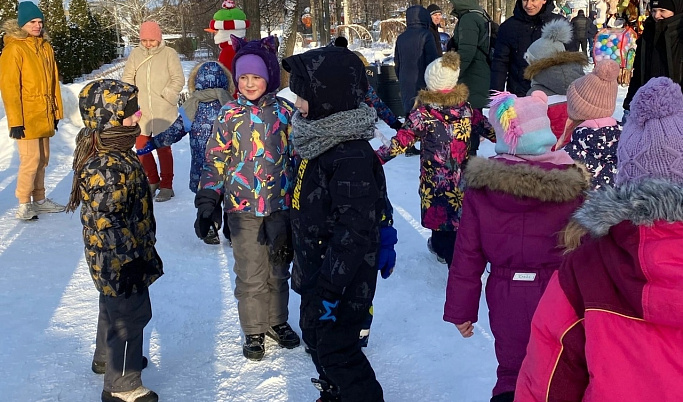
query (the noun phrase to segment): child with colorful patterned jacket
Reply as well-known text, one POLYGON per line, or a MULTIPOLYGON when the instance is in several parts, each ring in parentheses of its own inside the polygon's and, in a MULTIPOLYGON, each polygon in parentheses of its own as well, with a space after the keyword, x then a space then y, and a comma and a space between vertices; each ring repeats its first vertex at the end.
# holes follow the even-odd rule
POLYGON ((195 228, 198 237, 205 238, 213 224, 212 214, 222 195, 225 197, 225 210, 232 237, 236 279, 235 295, 237 299, 240 324, 245 336, 243 355, 252 360, 261 360, 265 353, 264 342, 266 335, 276 340, 281 347, 294 348, 300 344, 300 338, 287 323, 289 294, 288 280, 290 276, 289 266, 292 258, 291 231, 289 216, 293 175, 292 147, 289 140, 293 107, 289 102, 275 96, 280 82, 280 70, 272 37, 250 42, 231 36, 237 51, 233 61, 234 80, 238 87, 238 98, 228 103, 222 108, 213 128, 213 133, 206 146, 206 157, 195 201, 198 210, 195 228))
POLYGON ((479 110, 473 109, 467 101, 469 90, 464 84, 458 84, 460 58, 456 52, 448 52, 428 65, 425 72, 426 89, 419 92, 416 101, 417 106, 411 111, 403 128, 391 139, 391 143, 378 149, 377 154, 382 161, 386 162, 403 153, 417 141, 422 142, 421 155, 420 186, 419 191, 422 209, 421 214, 422 226, 432 230, 432 235, 428 242, 428 248, 435 254, 440 262, 450 264, 460 219, 463 193, 462 173, 468 157, 471 136, 483 136, 495 143, 495 131, 479 110))
MULTIPOLYGON (((181 140, 188 132, 191 152, 191 159, 189 188, 193 193, 197 192, 205 158, 206 144, 212 133, 213 124, 224 104, 233 99, 232 94, 235 92, 232 75, 226 67, 215 61, 209 61, 198 64, 190 73, 188 80, 188 88, 190 92, 190 96, 179 109, 179 116, 169 128, 163 132, 151 138, 145 147, 137 151, 137 155, 143 155, 151 152, 155 149, 169 146, 181 140)), ((210 227, 208 235, 202 240, 208 244, 220 244, 217 229, 221 229, 222 215, 222 200, 216 206, 213 216, 215 226, 210 227)), ((227 223, 223 227, 223 233, 230 243, 230 233, 227 223)))

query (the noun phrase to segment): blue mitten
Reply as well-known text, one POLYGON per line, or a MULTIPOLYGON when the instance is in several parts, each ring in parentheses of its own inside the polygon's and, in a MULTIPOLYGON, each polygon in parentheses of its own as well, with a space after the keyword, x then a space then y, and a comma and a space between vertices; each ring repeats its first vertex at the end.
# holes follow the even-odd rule
POLYGON ((142 149, 137 150, 136 153, 138 155, 143 155, 151 153, 154 150, 158 148, 156 147, 155 143, 151 137, 150 138, 150 139, 145 145, 142 149))
POLYGON ((385 226, 380 229, 380 247, 378 259, 378 270, 380 270, 382 278, 387 279, 393 271, 396 261, 396 253, 393 246, 397 243, 397 230, 392 226, 385 226))

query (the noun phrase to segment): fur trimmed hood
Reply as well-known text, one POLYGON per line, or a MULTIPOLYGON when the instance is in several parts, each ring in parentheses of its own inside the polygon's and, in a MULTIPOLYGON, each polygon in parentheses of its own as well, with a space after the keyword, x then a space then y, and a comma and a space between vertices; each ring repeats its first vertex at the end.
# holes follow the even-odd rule
MULTIPOLYGON (((193 67, 188 77, 187 86, 189 92, 191 93, 197 90, 197 84, 196 86, 198 72, 201 67, 208 62, 202 62, 204 63, 199 63, 193 67)), ((228 81, 226 90, 232 95, 235 91, 235 87, 232 79, 232 75, 228 68, 221 63, 217 61, 213 61, 219 66, 224 73, 228 81)))
POLYGON ((615 188, 606 188, 590 193, 584 205, 575 212, 572 221, 594 237, 601 237, 607 234, 612 227, 624 221, 629 221, 635 225, 644 225, 649 226, 658 220, 663 220, 671 223, 683 221, 683 186, 662 180, 654 179, 648 179, 635 184, 628 184, 615 188))
MULTIPOLYGON (((2 28, 6 33, 3 39, 4 45, 8 44, 12 40, 23 40, 28 38, 28 33, 21 28, 18 24, 18 19, 11 19, 4 22, 2 28)), ((49 41, 49 37, 46 33, 44 28, 41 36, 44 40, 49 41)))
POLYGON ((481 189, 486 188, 519 197, 526 197, 536 199, 543 202, 567 202, 582 196, 591 187, 590 180, 590 174, 584 165, 577 163, 570 165, 560 165, 555 169, 546 169, 539 164, 529 163, 511 163, 500 160, 476 157, 470 160, 465 171, 465 177, 467 188, 481 189))
POLYGON ((533 62, 527 66, 524 72, 524 78, 530 80, 543 71, 551 67, 569 64, 578 64, 583 67, 585 67, 589 64, 587 56, 580 52, 576 52, 564 51, 565 52, 560 52, 551 57, 543 58, 533 62))
POLYGON ((458 106, 467 101, 469 94, 469 90, 465 84, 458 84, 451 91, 446 92, 423 90, 419 91, 415 101, 415 107, 421 104, 426 105, 431 105, 441 107, 447 107, 458 106))

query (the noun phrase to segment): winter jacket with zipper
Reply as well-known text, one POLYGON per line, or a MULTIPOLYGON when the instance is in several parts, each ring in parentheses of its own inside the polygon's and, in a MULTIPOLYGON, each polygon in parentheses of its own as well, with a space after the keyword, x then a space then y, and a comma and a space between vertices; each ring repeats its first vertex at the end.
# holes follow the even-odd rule
POLYGON ((139 124, 143 135, 151 136, 166 130, 177 118, 179 94, 185 84, 185 76, 177 52, 162 41, 156 48, 148 49, 142 46, 137 47, 132 50, 126 62, 121 80, 135 85, 140 89, 139 104, 142 114, 139 124))
POLYGON ((571 20, 573 31, 574 37, 579 40, 586 40, 588 37, 589 26, 592 24, 590 20, 584 14, 583 10, 580 10, 578 15, 571 20))
MULTIPOLYGON (((514 8, 513 15, 502 23, 498 31, 495 50, 491 66, 491 78, 490 89, 500 91, 506 90, 520 97, 525 96, 531 85, 529 80, 524 79, 524 71, 528 64, 524 59, 524 55, 531 43, 540 38, 543 25, 552 20, 564 18, 552 12, 555 3, 551 0, 545 3, 538 14, 532 17, 525 12, 522 6, 522 0, 517 0, 514 8)), ((579 50, 575 42, 565 46, 566 50, 573 51, 579 50)))
POLYGON ((213 133, 206 144, 206 157, 198 189, 211 189, 225 196, 225 211, 229 213, 248 213, 260 217, 267 216, 276 211, 290 209, 293 174, 292 146, 290 142, 291 118, 294 108, 291 103, 270 93, 265 95, 255 104, 240 94, 237 99, 223 106, 213 127, 213 133))
POLYGON ((147 264, 142 276, 142 282, 148 287, 163 274, 163 264, 155 249, 156 240, 155 236, 156 226, 153 210, 153 202, 146 175, 138 158, 133 150, 123 152, 115 151, 99 152, 88 160, 81 171, 79 188, 82 202, 80 215, 83 228, 86 261, 97 290, 106 296, 121 296, 124 292, 120 277, 122 265, 141 257, 147 264))
POLYGON ((517 384, 516 396, 519 401, 584 401, 588 402, 651 401, 677 401, 683 393, 683 363, 680 358, 683 353, 683 269, 683 212, 683 187, 664 181, 651 179, 617 188, 606 188, 592 194, 573 219, 582 229, 578 234, 587 232, 591 234, 582 238, 583 244, 566 256, 560 269, 552 278, 533 318, 529 343, 517 384))
POLYGON ((429 29, 431 19, 429 14, 423 6, 411 6, 406 11, 406 30, 398 36, 395 46, 394 67, 399 82, 401 97, 406 116, 413 107, 415 98, 419 90, 426 88, 424 74, 427 66, 438 57, 434 37, 429 29))
POLYGON ((496 157, 492 159, 474 158, 469 161, 465 174, 466 186, 461 223, 449 272, 443 320, 459 325, 467 321, 477 322, 482 285, 481 277, 490 262, 490 274, 486 282, 486 299, 489 310, 489 321, 495 340, 496 357, 499 365, 497 382, 492 395, 514 391, 518 372, 524 357, 533 313, 553 272, 559 268, 561 261, 561 251, 558 247, 558 234, 568 223, 572 213, 581 205, 585 191, 591 186, 585 169, 577 165, 560 165, 538 162, 516 162, 496 157))
POLYGON ((458 23, 455 28, 451 42, 453 48, 460 56, 460 70, 459 83, 466 85, 470 92, 468 101, 473 108, 481 109, 487 107, 489 100, 489 90, 491 69, 487 60, 489 45, 488 23, 481 11, 478 1, 474 0, 453 0, 454 10, 458 17, 458 23))
POLYGON ((63 119, 63 108, 57 67, 53 49, 45 36, 35 37, 29 35, 18 26, 17 19, 6 21, 3 27, 6 33, 4 37, 4 47, 0 56, 0 91, 7 116, 7 124, 9 128, 23 126, 26 140, 51 137, 55 135, 55 120, 63 119))
POLYGON ((659 76, 667 76, 683 87, 683 12, 661 21, 656 21, 650 16, 644 22, 644 32, 637 40, 633 74, 623 104, 624 110, 630 110, 630 103, 637 90, 652 78, 659 76))
POLYGON ((495 143, 495 133, 488 121, 478 110, 474 110, 466 101, 468 94, 466 86, 459 84, 449 94, 436 91, 420 91, 417 100, 419 106, 411 112, 404 126, 391 141, 391 147, 384 146, 377 150, 377 154, 384 163, 402 153, 416 142, 421 141, 420 157, 421 161, 419 193, 421 201, 421 223, 424 228, 440 231, 457 231, 460 219, 463 194, 462 172, 468 157, 470 140, 471 135, 484 136, 495 143))

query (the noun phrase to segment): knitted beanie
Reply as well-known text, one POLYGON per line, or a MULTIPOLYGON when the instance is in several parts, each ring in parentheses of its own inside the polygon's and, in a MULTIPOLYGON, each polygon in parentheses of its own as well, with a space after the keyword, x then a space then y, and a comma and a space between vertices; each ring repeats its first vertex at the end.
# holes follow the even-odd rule
POLYGON ((19 27, 22 27, 27 23, 32 20, 38 18, 44 21, 44 16, 43 14, 36 4, 31 1, 23 1, 18 4, 17 11, 17 21, 19 27))
POLYGON ((434 4, 430 4, 427 8, 427 10, 429 13, 431 15, 435 13, 442 13, 442 11, 440 7, 438 5, 434 4))
POLYGON ((549 22, 543 26, 542 30, 541 37, 531 44, 524 55, 524 59, 530 64, 534 61, 554 56, 558 53, 565 51, 565 44, 571 43, 573 34, 571 25, 566 19, 557 19, 549 22))
POLYGON ((548 107, 548 97, 541 91, 535 91, 529 96, 519 98, 515 95, 508 92, 497 92, 491 98, 489 114, 489 120, 494 128, 496 135, 495 152, 499 154, 504 153, 516 155, 539 155, 549 152, 558 140, 551 130, 550 120, 547 115, 548 107))
POLYGON ((613 114, 615 109, 617 96, 617 89, 618 85, 617 80, 620 70, 619 66, 615 61, 609 60, 603 60, 597 62, 592 72, 572 82, 567 89, 567 110, 569 118, 576 121, 587 120, 609 117, 613 114))
POLYGON ((252 74, 264 78, 266 82, 269 82, 270 77, 266 66, 263 60, 258 56, 254 54, 246 54, 236 60, 235 65, 235 75, 239 81, 239 77, 245 74, 252 74))
POLYGON ((156 22, 152 21, 146 21, 141 24, 140 29, 140 40, 147 39, 152 40, 156 40, 160 42, 162 41, 162 35, 160 27, 156 22))
POLYGON ((683 96, 680 86, 667 77, 658 77, 651 79, 636 92, 631 103, 631 112, 618 142, 617 155, 618 160, 616 182, 617 186, 628 183, 635 183, 647 178, 662 179, 683 185, 683 96))
POLYGON ((457 85, 460 71, 460 56, 455 52, 447 52, 441 57, 436 59, 427 66, 424 74, 424 78, 428 89, 432 91, 448 91, 452 89, 457 85))

